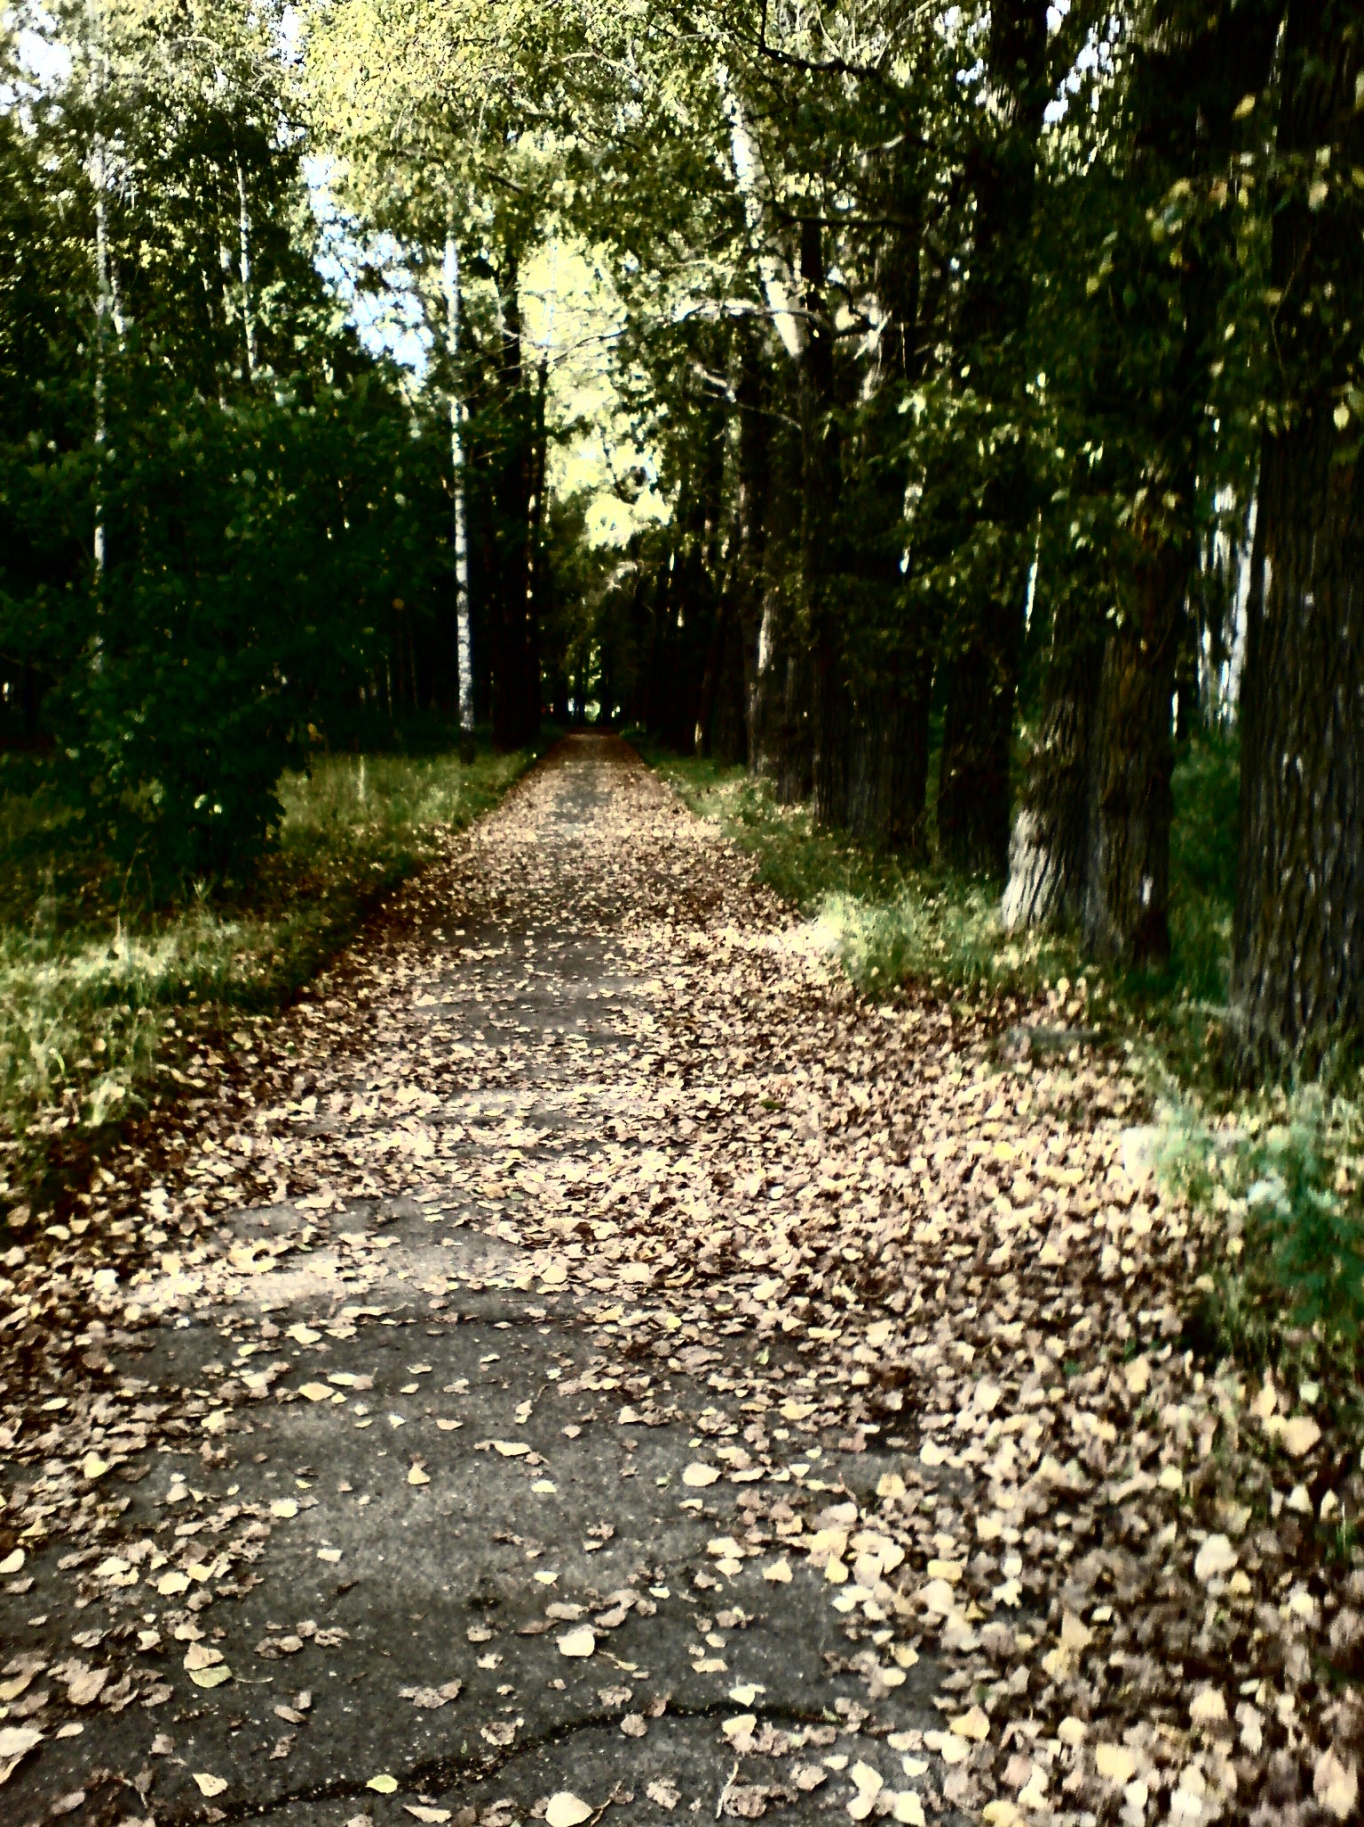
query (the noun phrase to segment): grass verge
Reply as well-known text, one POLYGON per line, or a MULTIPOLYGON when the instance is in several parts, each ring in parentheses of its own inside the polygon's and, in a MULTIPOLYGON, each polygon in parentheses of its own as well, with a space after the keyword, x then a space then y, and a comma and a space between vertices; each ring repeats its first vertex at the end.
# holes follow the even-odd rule
POLYGON ((1195 1210, 1204 1236, 1203 1271, 1188 1291, 1189 1340, 1212 1358, 1229 1354, 1250 1368, 1321 1388, 1323 1406, 1353 1432, 1364 1431, 1359 1389, 1364 1362, 1364 1082, 1356 1065, 1330 1086, 1236 1087, 1219 1077, 1235 874, 1236 750, 1223 740, 1189 746, 1175 772, 1170 966, 1160 973, 1115 973, 1086 960, 1075 939, 1051 934, 1006 935, 1000 925, 996 885, 908 865, 813 825, 807 806, 778 806, 767 783, 734 768, 641 746, 648 759, 698 814, 717 820, 727 836, 754 855, 762 878, 822 925, 853 981, 874 996, 912 979, 952 997, 1018 997, 1031 1002, 1064 1046, 1069 1033, 1085 1030, 1125 1049, 1148 1086, 1160 1136, 1156 1154, 1163 1177, 1195 1210))
MULTIPOLYGON (((280 786, 285 813, 278 839, 249 892, 226 901, 203 895, 155 912, 92 908, 87 895, 74 905, 53 887, 36 894, 26 909, 12 906, 0 928, 0 1198, 22 1224, 27 1204, 72 1157, 85 1158, 102 1137, 138 1109, 154 1076, 162 1070, 185 1086, 197 1081, 181 1069, 201 1044, 221 1038, 247 1047, 256 1023, 287 1000, 350 939, 384 896, 436 854, 443 834, 461 829, 497 802, 543 749, 503 756, 483 751, 467 766, 453 753, 319 756, 308 774, 287 776, 280 786)), ((9 809, 9 826, 28 828, 22 808, 9 809)))

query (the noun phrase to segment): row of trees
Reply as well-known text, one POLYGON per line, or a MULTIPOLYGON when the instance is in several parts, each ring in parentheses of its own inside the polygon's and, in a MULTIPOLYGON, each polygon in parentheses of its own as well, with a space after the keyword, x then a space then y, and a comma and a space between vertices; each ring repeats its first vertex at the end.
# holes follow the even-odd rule
POLYGON ((1244 651, 1242 852, 1232 987, 1247 1059, 1316 1057, 1332 1035, 1364 1022, 1364 694, 1358 468, 1364 60, 1361 0, 973 0, 682 0, 664 9, 591 0, 69 0, 30 19, 65 57, 29 80, 10 12, 0 188, 0 665, 8 725, 38 720, 76 805, 115 843, 154 847, 181 869, 226 868, 265 837, 279 768, 372 709, 431 702, 490 719, 505 745, 586 698, 762 770, 827 824, 1005 879, 1008 922, 1080 924, 1095 954, 1139 964, 1167 953, 1172 717, 1223 714, 1244 651), (614 382, 639 452, 610 454, 621 496, 655 486, 669 512, 614 555, 587 550, 581 502, 550 500, 553 374, 527 329, 526 271, 550 240, 592 250, 620 306, 614 382), (400 281, 425 333, 423 372, 405 378, 364 351, 320 277, 313 193, 323 179, 345 214, 333 251, 374 306, 400 281))
MULTIPOLYGON (((465 621, 465 721, 493 713, 508 746, 526 740, 539 712, 528 633, 545 444, 535 385, 475 284, 459 357, 465 553, 458 593, 452 568, 452 444, 447 389, 426 386, 363 347, 318 262, 349 267, 349 290, 365 301, 384 281, 359 225, 320 221, 287 7, 214 0, 72 0, 68 5, 7 9, 0 52, 0 757, 7 790, 32 789, 67 832, 164 890, 190 878, 242 877, 278 815, 275 783, 319 742, 373 739, 418 711, 455 715, 461 688, 457 620, 465 621), (521 634, 499 644, 498 631, 519 616, 521 634)), ((440 244, 422 296, 448 368, 440 244)))
POLYGON ((1134 0, 1126 5, 1011 0, 942 9, 893 0, 623 8, 332 0, 314 15, 314 83, 348 166, 394 232, 430 241, 450 218, 502 243, 504 273, 528 239, 564 222, 608 252, 627 315, 618 371, 670 492, 671 514, 601 584, 598 622, 603 695, 678 741, 745 758, 830 825, 924 852, 937 754, 936 841, 948 863, 1005 878, 1008 922, 1080 924, 1094 954, 1139 965, 1167 955, 1173 718, 1225 699, 1235 616, 1244 619, 1242 852, 1231 987, 1246 1061, 1316 1059, 1333 1035, 1364 1023, 1364 688, 1359 489, 1361 230, 1364 219, 1364 11, 1355 0, 1134 0), (1227 554, 1244 548, 1246 588, 1227 588, 1227 554))

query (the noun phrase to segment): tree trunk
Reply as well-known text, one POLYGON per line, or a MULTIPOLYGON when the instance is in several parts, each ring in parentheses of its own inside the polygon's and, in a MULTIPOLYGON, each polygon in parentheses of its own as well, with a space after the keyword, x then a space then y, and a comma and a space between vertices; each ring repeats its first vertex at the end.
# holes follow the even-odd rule
POLYGON ((860 697, 850 759, 848 826, 854 834, 877 845, 921 857, 926 849, 925 806, 929 761, 929 723, 931 663, 914 665, 916 655, 894 656, 883 680, 860 697))
POLYGON ((741 328, 736 334, 736 397, 738 409, 738 463, 735 536, 737 548, 733 577, 741 655, 746 758, 750 771, 758 772, 761 767, 763 710, 760 660, 767 516, 771 485, 771 424, 766 363, 758 341, 741 328))
MULTIPOLYGON (((1101 676, 1103 645, 1088 627, 1061 626, 1044 682, 1042 711, 1036 744, 1027 762, 1010 845, 1010 871, 1002 908, 1003 925, 1010 932, 1029 926, 1066 929, 1079 925, 1083 912, 1088 836, 1090 755, 1093 713, 1101 676)), ((1072 611, 1067 623, 1081 619, 1072 611)))
POLYGON ((1364 62, 1356 6, 1291 0, 1285 26, 1278 151, 1286 173, 1301 161, 1314 171, 1341 172, 1323 196, 1306 197, 1306 184, 1292 176, 1275 212, 1271 281, 1280 294, 1275 347, 1288 393, 1268 417, 1262 453, 1255 574, 1248 621, 1242 720, 1241 826, 1231 988, 1243 1069, 1298 1064, 1315 1071, 1333 1042, 1364 1030, 1364 477, 1358 459, 1359 427, 1341 396, 1358 342, 1322 303, 1364 294, 1361 208, 1343 174, 1364 164, 1364 125, 1356 100, 1364 62))
POLYGON ((1035 512, 1023 429, 1024 335, 1028 312, 1031 234, 1037 150, 1046 98, 1047 0, 1001 0, 992 7, 988 59, 999 129, 974 157, 975 232, 962 328, 963 374, 987 411, 989 435, 996 441, 979 515, 992 528, 994 557, 980 597, 970 605, 949 664, 938 809, 939 837, 944 856, 961 869, 1003 874, 1008 850, 1010 762, 1029 555, 1027 534, 1035 512))
POLYGON ((522 355, 522 331, 517 260, 509 255, 498 286, 501 324, 500 409, 503 422, 503 446, 496 506, 498 548, 493 609, 493 740, 503 751, 519 749, 530 737, 527 714, 529 646, 528 614, 530 519, 532 489, 530 437, 522 355))
POLYGON ((1241 832, 1231 994, 1247 1066, 1280 1065, 1296 1058, 1314 1069, 1335 1034, 1364 1027, 1364 477, 1357 462, 1332 464, 1341 441, 1327 410, 1286 434, 1266 441, 1260 496, 1264 563, 1262 588, 1252 600, 1242 718, 1241 832))
POLYGON ((462 322, 462 301, 458 242, 452 230, 447 233, 444 254, 444 276, 447 311, 447 351, 451 367, 449 406, 452 470, 451 491, 458 715, 461 734, 461 753, 466 762, 472 762, 475 724, 463 427, 463 411, 459 365, 462 322))
POLYGON ((1096 706, 1090 788, 1084 926, 1086 943, 1093 954, 1131 964, 1164 963, 1169 955, 1168 905, 1172 754, 1170 715, 1179 625, 1190 560, 1187 550, 1167 537, 1156 539, 1136 578, 1136 607, 1107 638, 1096 706))
MULTIPOLYGON (((1086 940, 1099 953, 1127 962, 1161 961, 1169 952, 1170 719, 1179 632, 1196 554, 1195 485, 1209 374, 1209 340, 1215 327, 1229 224, 1215 217, 1198 237, 1186 237, 1176 252, 1154 242, 1145 222, 1114 242, 1115 269, 1102 309, 1113 336, 1093 365, 1092 385, 1101 410, 1120 417, 1145 458, 1131 485, 1134 500, 1147 503, 1131 568, 1132 591, 1120 624, 1107 638, 1092 719, 1083 917, 1086 940), (1152 342, 1152 309, 1168 319, 1171 262, 1178 274, 1180 334, 1152 342)), ((1277 0, 1231 0, 1194 14, 1172 0, 1160 0, 1132 61, 1132 194, 1155 206, 1176 180, 1220 168, 1235 144, 1237 105, 1267 81, 1280 8, 1277 0)), ((1012 924, 1067 919, 1076 895, 1074 821, 1033 804, 1029 787, 1015 836, 1006 906, 1012 924)), ((1072 722, 1077 745, 1081 728, 1063 702, 1070 688, 1060 678, 1058 703, 1045 714, 1057 718, 1058 760, 1069 745, 1063 732, 1072 722)), ((1074 772, 1065 762, 1064 800, 1073 807, 1074 772)), ((1036 783, 1043 801, 1051 798, 1047 761, 1036 783)))
POLYGON ((920 321, 923 176, 919 158, 905 147, 891 163, 884 206, 892 225, 876 260, 876 295, 883 315, 878 354, 880 385, 857 413, 855 454, 845 465, 845 492, 855 488, 846 516, 859 535, 848 559, 857 593, 851 618, 855 631, 852 673, 855 710, 849 762, 848 827, 858 836, 881 847, 922 855, 927 849, 926 795, 930 744, 929 720, 934 650, 922 604, 913 601, 906 580, 904 429, 900 405, 922 376, 923 342, 920 321))
POLYGON ((809 629, 812 677, 813 809, 816 822, 831 827, 846 826, 851 712, 842 626, 836 599, 836 580, 839 569, 838 523, 841 488, 840 434, 835 411, 833 327, 826 310, 822 224, 812 219, 802 223, 801 266, 808 335, 800 369, 800 416, 802 436, 802 578, 809 629))

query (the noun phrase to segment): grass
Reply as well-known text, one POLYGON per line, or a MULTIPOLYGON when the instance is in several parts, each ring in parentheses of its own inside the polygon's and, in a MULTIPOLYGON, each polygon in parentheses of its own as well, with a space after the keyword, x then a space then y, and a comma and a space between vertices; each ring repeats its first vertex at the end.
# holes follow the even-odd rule
POLYGON ((6 852, 0 851, 8 891, 0 919, 0 1202, 25 1204, 73 1151, 83 1153, 144 1103, 154 1078, 206 1037, 246 1046, 259 1019, 289 999, 355 932, 385 894, 437 853, 443 832, 461 829, 496 802, 534 758, 529 752, 498 757, 484 750, 467 767, 452 753, 322 755, 306 774, 286 776, 280 787, 284 816, 276 844, 249 890, 227 900, 193 892, 177 905, 152 911, 129 903, 125 885, 101 879, 84 858, 76 865, 64 822, 45 818, 40 793, 0 798, 0 839, 21 866, 6 870, 6 852))
POLYGON ((1087 1022, 1099 1015, 1154 1049, 1176 1081, 1207 1080, 1209 1030, 1219 1026, 1225 994, 1235 866, 1236 755, 1232 744, 1211 741, 1187 752, 1175 776, 1176 821, 1172 853, 1172 959, 1161 972, 1114 973, 1087 961, 1072 936, 1047 933, 1005 934, 999 921, 999 885, 932 867, 916 867, 815 826, 807 806, 779 806, 766 782, 712 761, 668 755, 645 747, 651 761, 699 814, 716 818, 728 835, 755 855, 763 880, 824 925, 852 978, 868 993, 914 978, 949 992, 992 991, 1043 996, 1063 985, 1061 1004, 1082 998, 1087 1022))

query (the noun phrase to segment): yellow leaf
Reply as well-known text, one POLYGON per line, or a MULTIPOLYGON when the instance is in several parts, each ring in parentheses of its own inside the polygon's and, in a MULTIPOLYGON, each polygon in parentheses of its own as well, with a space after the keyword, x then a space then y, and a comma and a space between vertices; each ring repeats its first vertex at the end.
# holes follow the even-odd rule
POLYGON ((225 1792, 228 1786, 227 1780, 210 1773, 194 1773, 193 1778, 201 1793, 206 1798, 213 1798, 225 1792))
POLYGON ((1124 1785, 1131 1780, 1136 1770, 1136 1761, 1132 1752, 1125 1747, 1109 1743, 1099 1743, 1095 1749, 1095 1764, 1097 1773, 1117 1785, 1124 1785))
POLYGON ((395 1793, 398 1787, 398 1783, 395 1777, 387 1773, 380 1773, 369 1779, 366 1785, 368 1789, 381 1794, 387 1795, 395 1793))
POLYGON ((299 1393, 308 1400, 315 1403, 330 1400, 333 1392, 328 1383, 310 1382, 300 1386, 299 1393))
POLYGON ((590 1626, 582 1625, 568 1632, 557 1640, 559 1652, 564 1656, 570 1658, 586 1658, 591 1656, 595 1649, 595 1635, 590 1626))
POLYGON ((419 1465, 414 1464, 409 1471, 407 1478, 408 1484, 412 1486, 422 1486, 430 1483, 430 1478, 419 1465))
POLYGON ((1290 1419, 1284 1425, 1281 1436, 1283 1446, 1291 1456, 1301 1457, 1314 1448, 1321 1438, 1321 1430, 1317 1422, 1309 1416, 1298 1416, 1290 1419))
POLYGON ((581 1827, 581 1823, 587 1821, 593 1812, 590 1806, 573 1793, 566 1791, 560 1791, 551 1796, 544 1817, 548 1827, 581 1827))
POLYGON ((685 1467, 682 1476, 682 1483, 691 1488, 704 1488, 714 1484, 721 1477, 718 1469, 702 1462, 692 1462, 685 1467))

